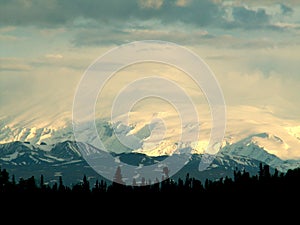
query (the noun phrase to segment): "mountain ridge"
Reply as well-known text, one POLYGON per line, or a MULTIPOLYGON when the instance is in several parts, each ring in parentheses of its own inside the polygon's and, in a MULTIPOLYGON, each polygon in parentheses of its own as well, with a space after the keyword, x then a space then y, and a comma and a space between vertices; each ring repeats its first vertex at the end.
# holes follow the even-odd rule
MULTIPOLYGON (((12 170, 17 177, 29 176, 30 173, 38 176, 45 173, 47 177, 51 177, 52 182, 57 181, 59 175, 63 175, 67 183, 73 183, 80 180, 85 173, 89 175, 89 179, 93 180, 103 178, 93 170, 83 158, 76 142, 72 141, 66 141, 51 145, 40 145, 41 148, 27 143, 17 141, 5 144, 0 144, 0 164, 2 168, 8 168, 12 170)), ((253 174, 257 173, 259 168, 259 163, 267 164, 272 168, 282 172, 299 167, 300 161, 296 161, 282 160, 275 156, 268 153, 264 150, 254 145, 246 146, 250 153, 246 155, 246 148, 239 152, 235 147, 242 147, 238 145, 232 146, 223 149, 217 154, 209 167, 203 173, 197 170, 203 154, 192 154, 189 161, 178 173, 174 175, 175 179, 184 177, 187 173, 203 181, 207 178, 212 179, 216 179, 227 176, 232 176, 235 169, 246 170, 253 174), (249 157, 254 155, 263 156, 262 160, 257 157, 249 157), (254 154, 253 151, 264 154, 254 154)), ((153 164, 163 160, 169 156, 158 156, 154 157, 139 153, 132 152, 128 153, 112 153, 115 159, 138 167, 153 164)))
MULTIPOLYGON (((174 137, 165 137, 162 141, 158 142, 155 138, 150 138, 153 127, 151 124, 127 125, 121 124, 120 122, 112 123, 105 120, 96 120, 97 130, 100 138, 106 148, 111 150, 114 149, 117 153, 134 151, 147 154, 153 156, 168 154, 172 154, 179 146, 181 148, 187 144, 194 149, 193 153, 201 153, 205 152, 209 141, 208 134, 202 135, 202 139, 191 143, 181 143, 174 137), (130 144, 137 149, 130 149, 122 144, 118 138, 129 138, 134 135, 141 140, 130 144)), ((46 143, 50 145, 65 141, 75 141, 72 124, 68 123, 61 127, 44 127, 40 128, 36 127, 29 128, 16 126, 8 126, 2 120, 0 123, 0 144, 8 143, 15 141, 28 142, 32 144, 39 145, 42 143, 46 143)), ((286 130, 293 139, 293 148, 290 147, 290 143, 285 142, 285 138, 269 132, 256 132, 245 135, 239 137, 231 133, 225 136, 223 146, 244 142, 250 143, 251 142, 260 147, 263 148, 270 153, 280 157, 282 155, 289 155, 293 149, 300 145, 300 141, 296 131, 290 128, 286 130)), ((89 130, 86 130, 88 136, 90 135, 89 130)), ((283 158, 286 159, 298 159, 294 157, 292 158, 283 158)))

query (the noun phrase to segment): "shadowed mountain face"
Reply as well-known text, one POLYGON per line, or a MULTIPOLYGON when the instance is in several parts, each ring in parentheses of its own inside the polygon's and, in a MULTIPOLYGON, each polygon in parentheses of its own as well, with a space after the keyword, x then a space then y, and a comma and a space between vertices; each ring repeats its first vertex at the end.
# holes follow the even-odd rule
MULTIPOLYGON (((38 179, 42 173, 48 183, 58 182, 59 176, 63 176, 64 183, 70 185, 80 182, 85 174, 92 184, 97 180, 105 179, 94 171, 83 158, 75 142, 66 141, 52 145, 32 145, 28 143, 18 142, 13 142, 0 145, 0 164, 2 168, 6 168, 18 179, 21 177, 26 178, 33 175, 38 179)), ((193 154, 188 162, 178 173, 173 176, 174 179, 183 178, 183 180, 188 172, 191 177, 204 181, 206 178, 214 180, 225 176, 232 177, 234 169, 245 170, 253 174, 257 173, 261 162, 268 164, 273 168, 277 168, 279 171, 284 172, 291 168, 296 168, 300 163, 297 161, 284 161, 268 153, 261 148, 253 144, 244 144, 242 142, 235 145, 225 146, 215 158, 210 166, 205 171, 199 172, 198 168, 202 155, 200 154, 193 154)), ((144 166, 151 165, 163 160, 168 156, 162 156, 152 157, 139 153, 112 153, 115 159, 131 165, 139 167, 144 166)))

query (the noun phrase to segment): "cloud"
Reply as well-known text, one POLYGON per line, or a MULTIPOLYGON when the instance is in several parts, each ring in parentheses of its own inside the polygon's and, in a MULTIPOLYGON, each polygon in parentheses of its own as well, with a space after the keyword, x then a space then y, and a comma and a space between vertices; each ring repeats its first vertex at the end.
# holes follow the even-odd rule
POLYGON ((40 29, 39 31, 41 35, 49 37, 54 37, 59 34, 65 33, 66 31, 66 29, 64 28, 58 28, 56 29, 40 29))
POLYGON ((221 18, 219 12, 219 6, 209 0, 197 1, 190 2, 186 1, 140 0, 116 1, 118 0, 90 0, 84 1, 76 0, 70 1, 66 0, 56 1, 43 1, 33 0, 29 1, 15 0, 2 2, 0 17, 0 24, 3 26, 14 25, 21 26, 26 25, 43 26, 54 26, 71 25, 75 19, 80 17, 94 20, 101 24, 105 24, 117 21, 121 23, 132 19, 139 20, 145 20, 158 19, 165 23, 172 23, 176 21, 186 22, 196 24, 208 24, 215 23, 217 18, 221 18))
POLYGON ((12 41, 23 40, 15 36, 9 35, 1 35, 0 33, 0 40, 3 41, 12 41))
POLYGON ((247 8, 243 6, 244 7, 237 7, 233 8, 233 16, 236 21, 241 23, 255 25, 263 23, 267 23, 269 21, 269 17, 264 9, 259 9, 255 10, 247 8))
MULTIPOLYGON (((129 0, 125 1, 111 0, 89 0, 85 1, 77 0, 44 1, 32 0, 25 1, 21 0, 3 1, 0 11, 0 26, 35 26, 48 30, 55 29, 62 29, 68 27, 69 29, 78 28, 102 29, 113 28, 114 31, 132 27, 135 29, 141 28, 133 26, 142 23, 146 23, 150 21, 158 21, 159 24, 166 26, 173 26, 177 24, 197 28, 205 28, 209 27, 223 29, 233 28, 250 29, 267 29, 280 30, 284 28, 272 24, 276 23, 293 23, 284 19, 294 13, 294 10, 286 4, 278 4, 271 6, 270 1, 254 2, 247 2, 248 5, 242 5, 236 1, 230 1, 230 2, 206 0, 197 1, 187 0, 129 0), (275 15, 272 11, 276 11, 275 15)), ((158 27, 149 27, 148 25, 147 29, 155 29, 158 27)))
POLYGON ((8 27, 4 27, 0 28, 0 33, 5 33, 13 31, 17 28, 12 26, 6 26, 8 27))
POLYGON ((158 28, 154 30, 155 29, 145 29, 147 28, 139 29, 133 29, 125 28, 122 30, 101 30, 87 29, 82 32, 78 32, 72 41, 73 45, 78 47, 83 46, 111 45, 123 44, 134 41, 145 40, 161 40, 175 42, 179 44, 188 44, 186 45, 195 44, 200 44, 208 39, 213 38, 213 35, 209 34, 206 30, 198 29, 185 30, 185 29, 178 30, 176 26, 172 27, 170 25, 169 29, 158 28))
POLYGON ((285 23, 280 22, 276 23, 273 25, 281 28, 298 28, 296 29, 300 28, 300 24, 290 23, 285 23))
POLYGON ((24 71, 28 71, 32 69, 32 67, 22 59, 14 58, 0 58, 0 71, 4 72, 5 71, 20 71, 18 72, 24 71))
POLYGON ((141 8, 149 8, 158 9, 162 6, 164 1, 162 0, 139 0, 138 2, 141 8))
MULTIPOLYGON (((272 30, 282 32, 280 31, 286 30, 287 27, 278 26, 276 24, 285 23, 289 23, 291 24, 296 23, 299 21, 293 16, 299 11, 299 7, 294 9, 285 4, 271 4, 266 0, 258 2, 255 1, 247 2, 247 4, 242 4, 238 1, 233 1, 223 2, 222 5, 224 13, 224 20, 220 22, 220 27, 227 29, 237 29, 266 30, 272 30)), ((294 27, 288 27, 289 29, 294 29, 294 27)))
MULTIPOLYGON (((245 29, 254 28, 258 28, 265 27, 269 24, 270 20, 270 16, 267 14, 265 9, 260 8, 256 9, 252 9, 246 6, 234 6, 233 8, 232 6, 231 14, 232 20, 227 23, 228 28, 234 28, 239 27, 245 29)), ((226 27, 226 22, 225 25, 226 27)))
POLYGON ((12 32, 16 30, 16 27, 10 26, 6 26, 8 27, 0 27, 0 41, 14 41, 23 40, 23 38, 13 35, 11 35, 11 31, 12 32))
MULTIPOLYGON (((221 3, 229 5, 240 5, 241 3, 246 4, 246 2, 249 6, 254 7, 261 6, 262 4, 266 6, 274 6, 274 2, 276 5, 278 1, 275 2, 274 0, 249 0, 245 1, 237 0, 212 0, 215 2, 221 3)), ((290 6, 293 7, 299 5, 299 1, 297 0, 284 0, 280 1, 285 3, 279 3, 284 5, 286 6, 290 6)))
POLYGON ((260 38, 254 37, 250 39, 245 38, 241 38, 228 35, 221 35, 223 36, 216 37, 214 41, 215 41, 216 45, 221 47, 225 47, 229 49, 252 49, 250 50, 256 49, 254 50, 261 49, 270 49, 275 48, 276 44, 277 43, 273 40, 266 38, 260 38))
POLYGON ((280 6, 280 8, 282 12, 282 14, 287 15, 285 14, 289 14, 293 12, 293 9, 290 7, 286 5, 281 3, 280 6))
MULTIPOLYGON (((263 75, 267 77, 272 76, 277 76, 282 78, 282 83, 289 79, 293 79, 295 83, 294 85, 300 84, 299 70, 300 70, 299 62, 300 52, 300 48, 299 44, 294 46, 290 45, 291 46, 282 45, 284 46, 272 46, 272 40, 263 40, 250 43, 244 42, 231 41, 228 39, 229 45, 233 45, 236 43, 241 46, 236 46, 224 48, 224 45, 218 44, 215 49, 213 48, 208 48, 204 51, 201 45, 201 51, 198 49, 199 55, 204 55, 204 57, 213 68, 216 74, 223 74, 227 71, 237 71, 240 73, 247 73, 254 74, 255 71, 261 71, 263 75), (264 47, 263 42, 269 42, 269 47, 264 47)), ((270 82, 269 86, 273 86, 273 82, 270 82)))
POLYGON ((178 0, 174 3, 178 6, 181 7, 185 7, 189 4, 190 4, 192 0, 178 0))
POLYGON ((54 59, 60 59, 64 57, 60 54, 48 54, 44 56, 47 58, 54 59))
POLYGON ((279 116, 292 119, 297 119, 300 112, 300 104, 295 100, 299 97, 297 91, 300 87, 300 84, 297 80, 289 78, 290 79, 283 78, 282 74, 277 74, 274 72, 268 75, 265 74, 261 71, 257 70, 255 71, 246 73, 234 72, 229 72, 222 76, 219 76, 219 81, 224 92, 227 105, 251 105, 257 107, 270 109, 268 110, 279 116))

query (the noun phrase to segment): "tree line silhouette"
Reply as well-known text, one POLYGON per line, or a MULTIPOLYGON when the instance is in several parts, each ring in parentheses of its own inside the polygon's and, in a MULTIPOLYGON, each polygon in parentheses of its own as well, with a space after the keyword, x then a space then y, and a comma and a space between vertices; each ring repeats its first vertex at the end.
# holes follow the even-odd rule
POLYGON ((279 173, 277 169, 272 175, 269 166, 260 164, 259 174, 252 176, 245 170, 241 171, 235 170, 232 178, 228 177, 222 178, 214 181, 207 179, 202 183, 201 181, 191 177, 187 174, 184 180, 180 178, 176 181, 168 176, 168 168, 164 168, 161 183, 158 179, 153 183, 149 180, 147 180, 144 177, 138 185, 135 179, 132 181, 132 185, 127 186, 122 184, 122 175, 120 166, 117 168, 113 182, 109 185, 105 180, 97 181, 92 186, 84 174, 82 182, 71 187, 64 185, 62 177, 59 177, 59 181, 51 185, 45 184, 43 174, 38 180, 33 176, 27 179, 21 178, 16 182, 14 174, 10 179, 8 171, 0 168, 0 196, 10 193, 18 194, 26 193, 57 194, 55 193, 72 194, 103 195, 111 193, 169 193, 173 194, 180 193, 192 193, 201 196, 209 194, 267 194, 293 193, 299 196, 300 190, 300 168, 289 170, 285 173, 279 173))

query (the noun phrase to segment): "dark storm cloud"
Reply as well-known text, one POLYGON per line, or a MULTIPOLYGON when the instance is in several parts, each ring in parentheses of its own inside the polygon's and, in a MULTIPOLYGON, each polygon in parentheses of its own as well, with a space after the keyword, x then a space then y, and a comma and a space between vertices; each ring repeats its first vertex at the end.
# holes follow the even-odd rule
POLYGON ((280 4, 280 8, 281 10, 283 15, 285 15, 293 12, 293 9, 290 7, 284 4, 280 4))
MULTIPOLYGON (((117 0, 55 0, 51 1, 29 0, 1 0, 0 15, 0 25, 5 26, 11 25, 16 26, 24 26, 53 27, 62 26, 71 28, 80 25, 81 27, 90 28, 96 27, 101 29, 105 26, 124 32, 128 25, 137 26, 146 21, 158 21, 161 26, 177 24, 182 24, 201 28, 206 27, 214 27, 224 29, 230 28, 253 29, 275 29, 271 24, 272 16, 268 14, 264 8, 250 8, 244 5, 238 5, 226 6, 211 0, 191 1, 187 4, 180 6, 176 0, 117 0), (226 20, 227 8, 231 8, 232 20, 226 20)), ((292 9, 284 4, 280 4, 281 15, 292 13, 292 9)), ((146 29, 155 29, 155 27, 148 26, 146 29)), ((277 27, 276 29, 282 29, 277 27)))
POLYGON ((107 23, 117 21, 122 22, 127 21, 132 19, 145 20, 157 19, 166 24, 172 23, 178 21, 200 25, 206 25, 214 23, 221 18, 220 9, 218 5, 208 0, 200 1, 195 1, 183 7, 177 6, 175 1, 165 1, 160 6, 155 8, 151 7, 142 7, 142 0, 85 0, 87 1, 77 0, 44 1, 34 0, 25 1, 17 0, 1 0, 0 17, 0 25, 23 25, 46 26, 53 26, 71 24, 76 18, 80 17, 92 19, 99 22, 107 23))
POLYGON ((247 8, 244 6, 237 6, 239 7, 234 7, 232 10, 232 15, 234 19, 235 20, 227 25, 234 27, 252 28, 257 28, 266 27, 271 24, 269 24, 270 20, 270 16, 266 13, 265 9, 259 8, 261 9, 253 9, 247 8))
POLYGON ((7 1, 9 0, 1 0, 0 23, 3 25, 23 25, 46 26, 65 25, 70 22, 79 17, 89 18, 97 20, 103 20, 103 22, 110 20, 128 18, 131 14, 139 5, 133 0, 126 1, 106 0, 96 1, 98 0, 85 0, 87 1, 73 0, 47 1, 31 0, 27 1, 15 0, 7 1))
POLYGON ((175 1, 165 1, 159 9, 157 10, 149 8, 139 11, 139 18, 145 19, 150 18, 158 18, 164 23, 169 23, 180 22, 197 25, 203 26, 208 25, 217 24, 219 19, 221 20, 223 14, 220 7, 216 4, 215 4, 208 0, 202 1, 194 1, 184 7, 180 7, 175 4, 175 1))

